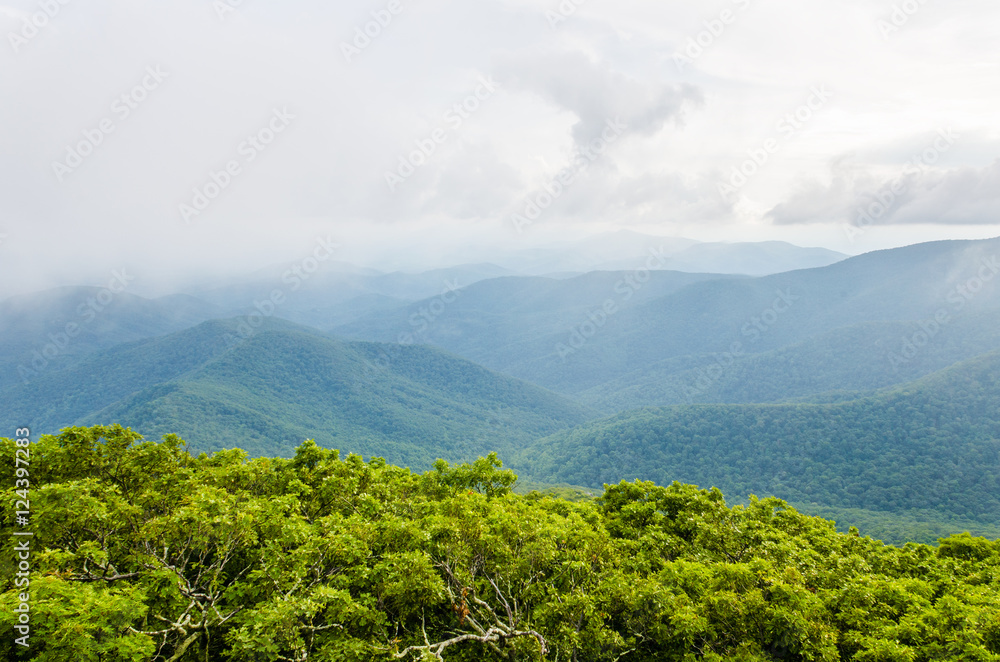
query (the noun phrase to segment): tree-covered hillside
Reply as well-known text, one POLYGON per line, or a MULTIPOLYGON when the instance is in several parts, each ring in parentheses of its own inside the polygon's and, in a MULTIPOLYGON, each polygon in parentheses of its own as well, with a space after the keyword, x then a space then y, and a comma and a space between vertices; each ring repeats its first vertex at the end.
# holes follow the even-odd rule
POLYGON ((215 321, 175 334, 121 346, 91 356, 72 368, 45 374, 37 382, 4 390, 5 409, 0 413, 0 425, 12 429, 29 419, 37 429, 53 432, 72 424, 97 424, 115 420, 157 436, 177 431, 199 450, 211 451, 240 446, 255 456, 272 455, 287 456, 306 438, 368 456, 378 455, 405 466, 426 468, 442 454, 452 460, 471 459, 492 451, 509 452, 539 438, 594 418, 586 408, 541 388, 490 371, 465 360, 425 346, 343 342, 286 322, 271 319, 245 339, 239 335, 239 320, 215 321))
POLYGON ((943 518, 954 517, 994 523, 1000 518, 1000 354, 994 353, 954 366, 914 383, 870 397, 827 404, 743 405, 693 405, 631 411, 541 440, 511 459, 514 466, 538 480, 593 486, 635 478, 664 482, 676 480, 720 488, 731 496, 776 495, 790 501, 896 513, 931 511, 943 518))
MULTIPOLYGON (((420 333, 419 341, 440 347, 486 366, 609 410, 692 401, 772 401, 833 390, 877 388, 902 383, 992 349, 997 312, 1000 308, 1000 240, 934 242, 862 255, 825 267, 751 278, 635 271, 592 275, 554 283, 546 279, 511 278, 488 280, 462 290, 456 300, 440 310, 420 333), (902 367, 889 356, 905 351, 905 341, 937 326, 927 347, 902 367), (735 356, 740 366, 720 383, 710 382, 691 395, 687 389, 719 361, 728 366, 735 356), (758 367, 766 388, 753 389, 758 367), (758 365, 755 355, 768 355, 758 365), (860 349, 853 353, 848 338, 860 349)), ((340 334, 370 340, 393 340, 400 332, 412 332, 410 317, 433 306, 433 299, 370 315, 335 330, 340 334)))
POLYGON ((107 287, 62 287, 32 295, 17 296, 0 302, 0 389, 18 384, 31 383, 50 373, 71 365, 93 352, 125 343, 179 331, 224 314, 226 310, 186 295, 172 295, 151 300, 131 293, 132 274, 116 270, 107 287))
POLYGON ((795 399, 812 400, 838 390, 858 394, 907 383, 971 358, 1000 349, 996 330, 1000 325, 1000 309, 958 316, 926 343, 920 322, 873 322, 838 328, 785 347, 761 353, 744 352, 736 356, 724 352, 670 359, 651 364, 578 394, 581 401, 610 413, 641 407, 699 403, 771 403, 795 399), (921 344, 906 348, 906 340, 914 338, 921 344))
MULTIPOLYGON (((0 639, 3 659, 197 662, 310 660, 324 662, 585 660, 589 662, 955 661, 1000 661, 1000 544, 963 535, 942 540, 940 546, 887 547, 872 539, 837 533, 831 523, 800 514, 777 499, 753 500, 745 507, 728 508, 721 493, 679 484, 623 483, 608 487, 600 500, 577 503, 509 492, 516 477, 491 456, 460 467, 441 462, 424 475, 303 443, 291 459, 248 459, 240 450, 191 457, 176 436, 152 444, 119 427, 68 430, 58 437, 42 437, 30 449, 30 572, 15 580, 15 554, 0 556, 0 621, 8 635, 0 639), (13 637, 20 607, 26 604, 31 624, 22 648, 13 637)), ((15 495, 11 486, 5 493, 2 537, 11 538, 15 495)), ((15 441, 3 440, 0 453, 5 466, 14 466, 15 441)))
POLYGON ((393 343, 402 334, 412 334, 417 342, 438 346, 493 369, 532 380, 537 376, 532 367, 540 360, 551 360, 556 342, 564 341, 574 327, 587 322, 591 313, 597 314, 609 299, 614 305, 610 317, 617 317, 623 311, 677 292, 693 284, 717 280, 742 280, 738 277, 663 271, 600 271, 562 280, 544 277, 512 277, 491 279, 461 289, 447 305, 435 310, 435 298, 368 315, 353 323, 337 327, 333 330, 344 337, 393 343))

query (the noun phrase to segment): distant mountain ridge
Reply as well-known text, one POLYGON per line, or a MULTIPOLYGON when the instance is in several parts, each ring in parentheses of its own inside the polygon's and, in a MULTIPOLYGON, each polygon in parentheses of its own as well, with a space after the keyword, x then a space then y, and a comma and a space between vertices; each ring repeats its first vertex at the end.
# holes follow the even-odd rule
POLYGON ((559 433, 530 445, 512 459, 512 465, 535 480, 597 487, 635 478, 668 483, 675 480, 707 487, 716 486, 735 497, 748 494, 775 495, 792 502, 889 512, 934 512, 940 519, 957 518, 993 523, 1000 517, 1000 352, 993 352, 947 368, 917 381, 872 395, 830 404, 734 405, 728 404, 680 406, 634 410, 559 433))
MULTIPOLYGON (((181 294, 149 300, 122 291, 97 313, 86 305, 101 289, 66 288, 0 302, 0 387, 27 382, 49 370, 69 366, 90 352, 177 331, 213 318, 267 316, 318 326, 352 339, 434 345, 495 370, 567 394, 605 411, 682 402, 747 402, 806 397, 826 391, 869 389, 900 383, 992 349, 989 318, 1000 306, 994 274, 1000 241, 936 242, 862 255, 824 267, 757 277, 637 269, 561 278, 514 276, 496 265, 475 264, 420 274, 382 274, 330 262, 333 272, 318 275, 297 291, 273 287, 278 273, 262 272, 253 279, 202 291, 212 302, 181 294), (921 324, 941 327, 929 347, 906 359, 904 338, 921 333, 921 324), (976 283, 980 269, 987 277, 973 294, 963 288, 976 283), (280 292, 282 303, 271 306, 267 297, 280 292), (933 319, 940 313, 947 318, 943 325, 933 319), (68 338, 68 324, 79 333, 68 338)), ((637 246, 645 237, 621 232, 616 240, 623 246, 637 246)), ((713 246, 680 241, 680 252, 713 246)))
POLYGON ((225 309, 187 295, 179 294, 152 299, 136 296, 123 289, 115 293, 107 288, 83 287, 64 287, 30 295, 14 297, 0 302, 0 388, 29 381, 46 372, 70 365, 91 352, 112 347, 118 344, 178 331, 225 314, 225 309))
POLYGON ((845 254, 822 248, 805 248, 778 241, 756 242, 702 242, 685 238, 658 236, 627 230, 620 230, 584 238, 544 244, 526 248, 479 252, 483 258, 523 275, 546 275, 556 273, 573 273, 577 275, 593 271, 617 271, 641 268, 646 258, 652 253, 663 257, 658 268, 693 273, 720 273, 730 275, 764 275, 800 269, 825 266, 847 258, 845 254))
POLYGON ((914 380, 963 360, 1000 349, 1000 339, 995 331, 1000 325, 1000 309, 959 316, 908 359, 903 356, 906 339, 921 338, 922 328, 920 321, 868 322, 840 328, 767 352, 730 357, 723 354, 709 354, 664 360, 577 394, 581 401, 608 411, 624 411, 628 408, 701 403, 761 403, 814 399, 834 392, 865 393, 914 380))
POLYGON ((177 432, 199 451, 241 446, 254 455, 285 455, 303 439, 421 469, 438 457, 460 462, 496 450, 530 480, 594 487, 631 476, 719 485, 731 494, 768 493, 826 512, 859 513, 881 523, 886 512, 946 530, 949 522, 993 523, 1000 514, 1000 387, 995 376, 1000 368, 1000 239, 968 242, 935 242, 857 256, 828 266, 757 277, 638 268, 561 277, 510 275, 499 266, 476 264, 428 274, 381 274, 345 268, 328 281, 317 278, 298 300, 269 280, 274 274, 205 290, 212 302, 184 294, 153 299, 95 288, 66 288, 0 302, 0 426, 54 431, 69 424, 121 422, 153 436, 177 432), (315 329, 283 319, 298 316, 325 322, 315 329), (30 365, 36 351, 46 362, 30 365))
MULTIPOLYGON (((834 361, 839 380, 817 380, 812 388, 799 378, 786 392, 772 391, 776 400, 830 390, 885 386, 902 382, 994 348, 989 316, 1000 308, 996 256, 1000 255, 1000 241, 937 242, 867 254, 824 267, 755 278, 657 272, 640 289, 624 283, 642 272, 611 273, 603 283, 596 274, 561 281, 558 287, 540 281, 532 287, 523 279, 496 279, 462 290, 456 302, 442 309, 420 339, 495 369, 569 395, 584 397, 589 404, 610 410, 679 401, 665 384, 686 371, 691 382, 697 370, 726 370, 692 397, 681 382, 674 382, 687 401, 702 401, 704 394, 726 397, 714 384, 733 379, 729 364, 752 365, 758 355, 770 353, 772 375, 779 363, 786 372, 795 372, 795 347, 814 348, 834 361), (901 362, 890 358, 906 352, 906 337, 921 334, 921 325, 939 329, 930 347, 901 362), (872 356, 878 356, 894 380, 873 376, 872 356), (625 394, 647 384, 663 394, 658 400, 643 392, 632 399, 625 394), (838 337, 850 335, 863 349, 856 353, 838 337), (531 310, 523 302, 540 302, 531 310)), ((350 338, 384 340, 405 329, 408 316, 431 302, 427 301, 369 315, 334 330, 350 338)), ((823 369, 812 359, 813 369, 823 369)))
POLYGON ((763 276, 778 273, 828 266, 848 258, 845 254, 822 248, 802 248, 786 242, 770 241, 751 243, 724 243, 716 242, 696 244, 670 256, 666 263, 665 268, 679 271, 763 276))
POLYGON ((475 364, 427 347, 342 342, 281 320, 267 321, 245 340, 238 334, 239 320, 212 321, 175 334, 126 344, 96 353, 68 369, 48 372, 32 384, 11 386, 0 393, 6 405, 0 416, 0 426, 17 426, 32 420, 32 428, 54 432, 67 425, 115 421, 154 436, 172 432, 183 436, 197 451, 241 447, 256 455, 287 455, 307 437, 327 446, 425 468, 438 457, 470 459, 492 451, 511 452, 538 437, 594 417, 586 408, 542 388, 491 372, 475 364))
POLYGON ((486 280, 462 289, 429 320, 419 313, 434 306, 435 298, 368 315, 353 323, 332 328, 333 332, 342 337, 386 342, 395 340, 402 334, 414 334, 417 342, 436 345, 496 370, 515 375, 536 375, 531 364, 539 360, 551 360, 558 342, 566 340, 576 326, 587 323, 593 315, 605 323, 623 315, 629 310, 699 283, 740 278, 713 274, 693 274, 665 271, 625 271, 621 272, 594 272, 566 279, 535 277, 514 277, 486 280))

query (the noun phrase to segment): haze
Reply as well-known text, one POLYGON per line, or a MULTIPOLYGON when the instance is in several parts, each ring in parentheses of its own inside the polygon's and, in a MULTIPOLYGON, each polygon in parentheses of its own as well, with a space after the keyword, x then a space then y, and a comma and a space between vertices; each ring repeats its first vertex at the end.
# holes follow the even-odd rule
POLYGON ((658 1, 454 0, 319 2, 306 0, 0 1, 0 86, 0 262, 0 297, 56 284, 100 283, 113 269, 130 268, 143 292, 283 263, 307 255, 319 237, 339 243, 339 260, 382 269, 421 269, 489 259, 497 253, 622 229, 708 241, 781 240, 854 254, 933 239, 995 237, 1000 207, 1000 52, 1000 6, 991 1, 911 2, 751 0, 675 3, 658 1))

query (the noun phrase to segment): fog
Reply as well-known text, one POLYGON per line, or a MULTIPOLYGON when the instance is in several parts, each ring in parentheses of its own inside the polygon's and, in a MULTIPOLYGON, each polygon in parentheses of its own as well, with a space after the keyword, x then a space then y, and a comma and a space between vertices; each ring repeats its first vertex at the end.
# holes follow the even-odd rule
POLYGON ((329 3, 305 0, 0 1, 0 264, 0 297, 58 284, 100 284, 113 269, 130 268, 138 292, 157 293, 301 259, 322 238, 339 244, 337 260, 387 271, 492 261, 502 254, 622 229, 706 241, 785 241, 853 254, 934 239, 1000 235, 999 5, 988 0, 945 3, 773 0, 696 3, 500 0, 383 0, 329 3))

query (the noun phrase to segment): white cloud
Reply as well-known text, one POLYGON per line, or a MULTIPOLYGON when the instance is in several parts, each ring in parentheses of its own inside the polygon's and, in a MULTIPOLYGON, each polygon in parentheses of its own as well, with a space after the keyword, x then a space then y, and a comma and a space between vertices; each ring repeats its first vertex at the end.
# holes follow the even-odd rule
POLYGON ((0 249, 4 266, 0 295, 25 286, 24 274, 74 281, 87 268, 133 260, 153 275, 242 269, 296 255, 318 229, 349 234, 359 256, 404 236, 400 253, 419 253, 414 235, 435 246, 434 228, 469 227, 468 242, 508 230, 509 214, 619 114, 631 129, 552 209, 550 224, 577 233, 624 226, 682 232, 704 239, 781 238, 844 250, 836 229, 855 209, 900 175, 908 159, 939 129, 951 127, 960 138, 943 159, 910 179, 877 234, 883 246, 924 238, 969 235, 997 222, 998 101, 1000 5, 991 0, 929 3, 885 40, 876 21, 892 12, 892 2, 796 0, 670 4, 657 0, 584 4, 554 31, 544 15, 559 5, 549 0, 402 0, 404 9, 352 63, 346 62, 339 46, 386 4, 378 0, 269 2, 246 0, 223 21, 205 0, 99 0, 69 3, 16 54, 7 39, 38 6, 35 0, 6 0, 0 8, 0 88, 11 91, 0 105, 0 229, 9 236, 0 249), (239 145, 283 105, 298 115, 293 127, 265 150, 190 228, 181 223, 176 207, 230 159, 239 157, 239 145), (827 85, 835 97, 753 178, 736 202, 722 200, 713 189, 720 177, 775 132, 776 121, 803 102, 813 85, 827 85), (493 75, 504 84, 394 196, 387 190, 383 173, 441 122, 444 112, 467 96, 481 75, 493 75), (112 103, 141 80, 145 67, 159 64, 171 75, 61 186, 51 164, 111 113, 112 103), (672 56, 722 11, 748 4, 692 65, 679 72, 672 56))
POLYGON ((834 166, 829 184, 812 181, 802 182, 792 196, 768 212, 768 217, 778 224, 821 223, 845 223, 867 228, 872 225, 905 225, 926 224, 967 226, 1000 224, 1000 158, 988 167, 931 168, 919 161, 913 162, 890 178, 879 178, 867 171, 842 164, 834 166))

